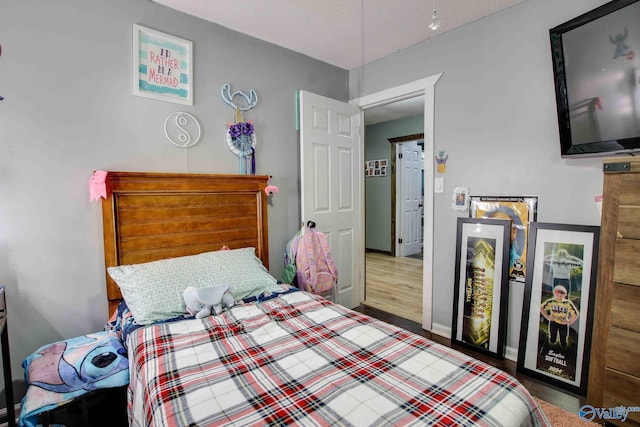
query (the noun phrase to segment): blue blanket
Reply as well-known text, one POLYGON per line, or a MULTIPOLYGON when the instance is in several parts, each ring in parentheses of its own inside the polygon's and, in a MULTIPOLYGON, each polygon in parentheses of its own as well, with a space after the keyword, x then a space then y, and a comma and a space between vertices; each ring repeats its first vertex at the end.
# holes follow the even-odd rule
POLYGON ((97 389, 119 387, 127 385, 129 381, 128 359, 118 333, 103 331, 46 345, 37 350, 23 361, 22 365, 25 370, 25 379, 28 391, 22 401, 19 425, 36 426, 39 414, 59 407, 82 395, 97 389))

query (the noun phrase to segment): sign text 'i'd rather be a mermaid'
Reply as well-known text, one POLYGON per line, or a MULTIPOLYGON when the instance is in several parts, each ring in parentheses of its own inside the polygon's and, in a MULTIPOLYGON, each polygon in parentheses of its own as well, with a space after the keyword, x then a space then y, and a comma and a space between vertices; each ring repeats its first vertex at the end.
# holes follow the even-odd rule
POLYGON ((193 49, 192 42, 147 28, 137 25, 133 25, 133 61, 134 67, 133 71, 134 95, 186 105, 193 105, 192 53, 193 49))

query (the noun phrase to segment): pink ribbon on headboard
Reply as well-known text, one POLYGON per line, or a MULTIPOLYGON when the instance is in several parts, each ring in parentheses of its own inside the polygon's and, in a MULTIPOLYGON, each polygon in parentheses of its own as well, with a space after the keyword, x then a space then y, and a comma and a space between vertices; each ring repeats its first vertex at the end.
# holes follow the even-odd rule
POLYGON ((277 193, 278 193, 279 190, 277 186, 272 185, 268 185, 265 189, 265 193, 269 196, 271 196, 277 193))
POLYGON ((106 183, 107 171, 95 171, 91 177, 89 183, 90 201, 99 200, 101 197, 105 199, 107 198, 106 183))
POLYGON ((267 185, 264 191, 267 195, 268 196, 272 196, 278 193, 279 190, 277 186, 273 185, 271 181, 273 177, 269 176, 268 178, 267 185))

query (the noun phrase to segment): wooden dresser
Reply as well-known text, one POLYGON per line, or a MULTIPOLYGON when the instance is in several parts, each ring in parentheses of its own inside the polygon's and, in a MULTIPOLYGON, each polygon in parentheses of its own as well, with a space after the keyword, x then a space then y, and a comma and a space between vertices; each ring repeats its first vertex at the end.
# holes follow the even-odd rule
MULTIPOLYGON (((587 396, 587 403, 597 408, 632 407, 640 407, 640 160, 625 157, 604 160, 604 176, 602 222, 600 237, 599 256, 593 332, 587 396)), ((640 425, 640 412, 630 412, 625 423, 618 420, 606 420, 612 424, 624 426, 640 425)))

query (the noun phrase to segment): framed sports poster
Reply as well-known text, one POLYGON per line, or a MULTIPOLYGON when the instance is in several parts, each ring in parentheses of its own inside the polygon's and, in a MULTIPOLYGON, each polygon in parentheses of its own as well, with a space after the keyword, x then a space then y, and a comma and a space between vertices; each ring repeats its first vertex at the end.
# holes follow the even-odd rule
POLYGON ((508 219, 512 221, 512 227, 510 240, 509 275, 510 280, 524 282, 526 275, 527 244, 530 224, 537 219, 538 196, 470 196, 469 216, 473 218, 500 219, 508 219))
POLYGON ((192 42, 187 40, 134 24, 133 29, 133 95, 186 105, 193 105, 193 70, 192 65, 193 51, 192 42))
POLYGON ((452 327, 452 342, 500 359, 504 358, 508 294, 508 278, 507 261, 509 254, 509 239, 511 227, 511 220, 495 220, 458 218, 453 316, 452 327))
POLYGON ((589 358, 591 345, 599 236, 599 227, 561 224, 531 223, 523 312, 518 355, 517 370, 557 386, 581 395, 586 395, 589 358))

